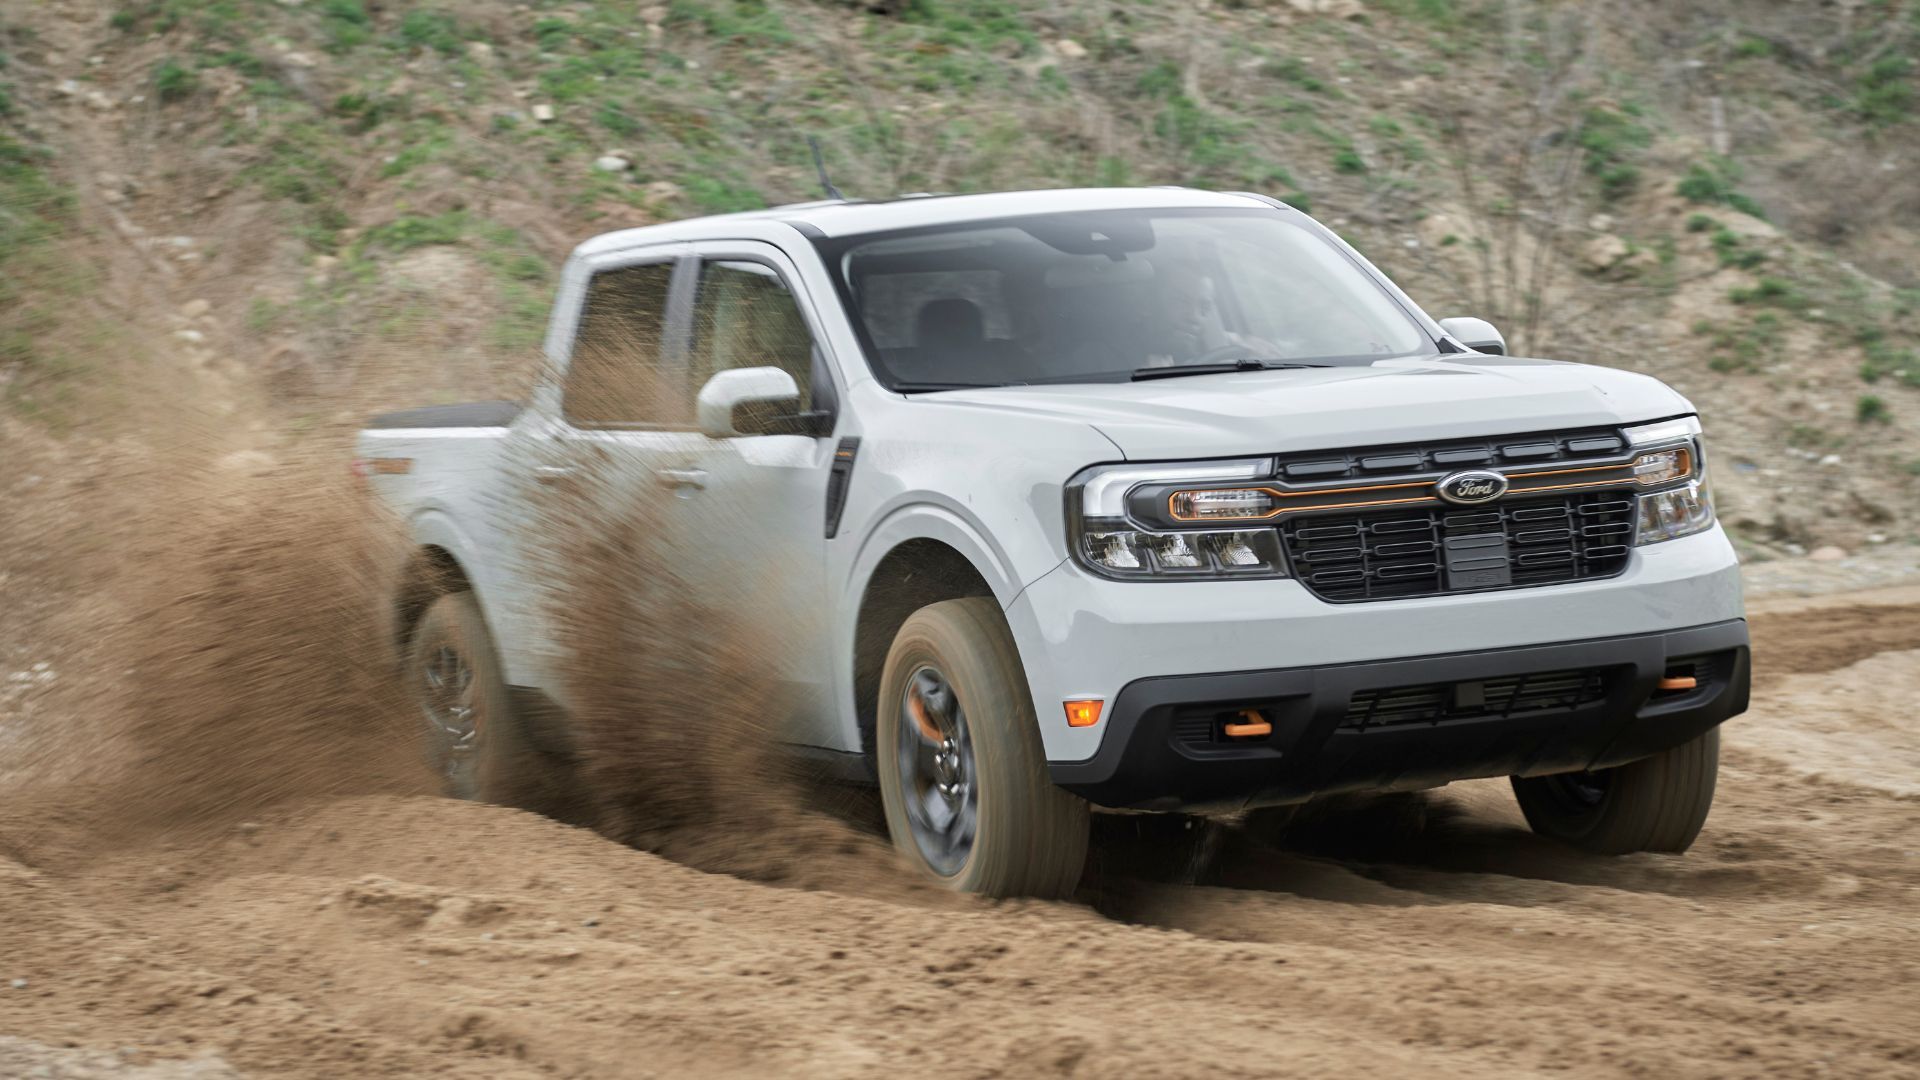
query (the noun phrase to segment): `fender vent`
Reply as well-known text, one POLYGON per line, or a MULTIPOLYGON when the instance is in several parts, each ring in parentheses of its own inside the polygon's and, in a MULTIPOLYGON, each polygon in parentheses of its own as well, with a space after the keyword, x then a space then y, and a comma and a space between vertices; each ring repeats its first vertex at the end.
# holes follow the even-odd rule
POLYGON ((850 484, 851 474, 861 440, 856 436, 845 436, 838 442, 830 468, 825 513, 825 537, 830 540, 836 537, 850 484))

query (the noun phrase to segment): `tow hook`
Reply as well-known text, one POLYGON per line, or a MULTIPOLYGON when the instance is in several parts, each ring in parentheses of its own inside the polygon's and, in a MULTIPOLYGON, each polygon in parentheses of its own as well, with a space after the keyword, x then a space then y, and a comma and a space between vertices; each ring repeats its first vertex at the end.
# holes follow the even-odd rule
POLYGON ((1272 724, 1256 710, 1244 709, 1238 712, 1239 719, 1226 722, 1222 731, 1228 738, 1248 738, 1269 736, 1272 731, 1272 724))

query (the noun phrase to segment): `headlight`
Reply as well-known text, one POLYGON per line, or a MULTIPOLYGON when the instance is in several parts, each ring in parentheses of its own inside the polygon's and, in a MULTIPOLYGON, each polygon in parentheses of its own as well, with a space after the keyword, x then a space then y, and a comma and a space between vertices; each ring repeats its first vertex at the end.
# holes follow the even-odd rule
MULTIPOLYGON (((1127 494, 1142 484, 1214 483, 1252 480, 1266 473, 1267 462, 1255 460, 1192 466, 1118 466, 1092 469, 1075 478, 1067 487, 1067 511, 1074 558, 1083 566, 1106 577, 1130 580, 1171 580, 1201 578, 1282 577, 1286 574, 1276 531, 1269 527, 1196 531, 1158 531, 1139 528, 1126 514, 1127 494)), ((1270 495, 1256 488, 1176 492, 1168 508, 1175 520, 1192 521, 1257 519, 1270 509, 1270 495)))
POLYGON ((1645 487, 1672 485, 1662 490, 1638 496, 1638 524, 1635 544, 1642 546, 1698 534, 1712 527, 1715 518, 1700 447, 1700 426, 1697 419, 1690 417, 1627 430, 1630 438, 1637 445, 1680 438, 1688 440, 1677 445, 1642 452, 1633 462, 1634 481, 1645 487))
POLYGON ((1271 516, 1275 509, 1275 498, 1271 492, 1261 488, 1230 488, 1226 489, 1184 490, 1174 492, 1169 496, 1168 505, 1170 516, 1176 521, 1233 520, 1250 520, 1271 516))
POLYGON ((1639 521, 1636 543, 1641 546, 1697 534, 1713 526, 1714 515, 1710 493, 1703 479, 1691 481, 1680 487, 1639 497, 1639 521))
POLYGON ((1690 476, 1693 472, 1693 455, 1690 447, 1679 447, 1640 455, 1633 463, 1633 471, 1636 482, 1643 486, 1652 487, 1690 476))
POLYGON ((1127 578, 1230 577, 1252 576, 1269 577, 1284 576, 1276 533, 1271 529, 1207 532, 1156 533, 1133 529, 1126 522, 1093 521, 1085 523, 1078 555, 1083 565, 1107 576, 1127 578))

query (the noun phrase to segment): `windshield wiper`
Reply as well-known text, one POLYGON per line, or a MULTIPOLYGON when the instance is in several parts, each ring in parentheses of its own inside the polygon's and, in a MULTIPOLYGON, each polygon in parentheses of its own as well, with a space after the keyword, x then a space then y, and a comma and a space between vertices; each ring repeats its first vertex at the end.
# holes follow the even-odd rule
POLYGON ((983 388, 992 388, 1008 385, 1004 383, 957 382, 895 382, 891 388, 894 392, 904 393, 983 388))
POLYGON ((1249 371, 1324 368, 1332 365, 1320 364, 1268 361, 1251 358, 1241 358, 1233 360, 1215 363, 1141 367, 1133 371, 1131 380, 1136 381, 1197 375, 1242 372, 1249 371))

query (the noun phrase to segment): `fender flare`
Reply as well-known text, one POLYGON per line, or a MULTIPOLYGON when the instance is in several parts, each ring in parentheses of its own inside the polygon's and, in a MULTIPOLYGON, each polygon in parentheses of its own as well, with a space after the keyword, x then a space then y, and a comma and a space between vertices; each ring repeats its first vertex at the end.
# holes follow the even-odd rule
POLYGON ((1016 573, 1004 550, 990 539, 991 533, 972 516, 944 499, 922 497, 890 506, 872 528, 865 530, 833 607, 839 620, 833 628, 831 659, 834 671, 831 690, 840 717, 842 749, 858 749, 862 746, 856 678, 857 648, 861 610, 878 568, 900 545, 917 541, 933 541, 947 546, 968 562, 986 584, 1003 613, 1017 599, 1029 581, 1038 579, 1059 564, 1052 563, 1029 576, 1016 573))
POLYGON ((436 505, 428 505, 415 511, 408 522, 413 551, 425 547, 437 547, 448 552, 464 573, 480 606, 489 630, 498 642, 506 624, 489 601, 497 592, 491 585, 490 571, 483 560, 477 557, 477 546, 447 509, 436 505))

